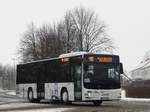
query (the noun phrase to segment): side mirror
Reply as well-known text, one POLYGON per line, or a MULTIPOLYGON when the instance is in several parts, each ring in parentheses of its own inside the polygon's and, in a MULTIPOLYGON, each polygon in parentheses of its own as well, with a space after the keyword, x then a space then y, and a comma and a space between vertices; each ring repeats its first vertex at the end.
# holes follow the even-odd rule
POLYGON ((120 74, 121 74, 125 73, 123 71, 123 65, 124 64, 120 63, 120 74))

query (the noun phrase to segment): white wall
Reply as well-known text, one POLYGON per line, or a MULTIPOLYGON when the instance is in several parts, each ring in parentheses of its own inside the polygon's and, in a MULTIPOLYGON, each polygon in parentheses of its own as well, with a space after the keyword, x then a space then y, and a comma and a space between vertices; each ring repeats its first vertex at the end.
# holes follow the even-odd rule
POLYGON ((145 68, 140 68, 132 71, 131 74, 132 79, 141 79, 145 80, 150 79, 150 66, 145 68))

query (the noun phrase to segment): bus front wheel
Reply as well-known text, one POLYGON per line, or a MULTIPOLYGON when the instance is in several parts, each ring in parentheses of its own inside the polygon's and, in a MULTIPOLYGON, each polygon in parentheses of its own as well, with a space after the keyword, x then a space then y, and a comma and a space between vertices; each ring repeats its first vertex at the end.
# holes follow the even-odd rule
POLYGON ((102 104, 102 101, 93 101, 93 104, 96 106, 98 106, 102 104))
POLYGON ((66 104, 71 104, 71 101, 69 101, 69 97, 68 92, 66 89, 63 89, 61 93, 61 101, 66 104))

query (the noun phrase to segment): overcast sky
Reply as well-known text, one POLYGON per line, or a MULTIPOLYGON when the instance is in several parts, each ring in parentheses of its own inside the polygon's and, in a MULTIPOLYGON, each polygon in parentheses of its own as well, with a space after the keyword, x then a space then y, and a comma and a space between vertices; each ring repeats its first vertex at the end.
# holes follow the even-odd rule
POLYGON ((28 24, 34 22, 37 26, 41 25, 45 23, 52 23, 60 20, 68 9, 72 9, 81 5, 85 7, 95 11, 98 15, 101 20, 105 21, 108 27, 108 33, 114 40, 115 44, 118 48, 117 54, 119 54, 124 65, 125 69, 130 70, 134 68, 140 61, 148 50, 150 50, 150 0, 0 0, 0 63, 4 64, 13 63, 12 58, 16 58, 16 54, 19 43, 21 36, 26 29, 28 24))

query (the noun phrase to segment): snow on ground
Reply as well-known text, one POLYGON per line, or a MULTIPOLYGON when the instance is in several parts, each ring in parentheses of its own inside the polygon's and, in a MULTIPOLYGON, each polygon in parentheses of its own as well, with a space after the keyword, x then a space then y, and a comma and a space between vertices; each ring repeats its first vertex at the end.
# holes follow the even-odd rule
POLYGON ((29 111, 25 110, 21 110, 15 111, 17 110, 13 111, 8 111, 11 112, 62 112, 67 111, 72 109, 70 108, 58 108, 54 109, 40 109, 34 110, 36 109, 32 110, 27 110, 29 111))
POLYGON ((55 108, 51 106, 48 104, 47 105, 45 104, 29 103, 10 103, 6 104, 0 105, 0 111, 3 110, 7 110, 9 112, 27 112, 25 111, 30 112, 61 112, 73 109, 74 108, 61 108, 63 107, 59 108, 55 108), (41 106, 41 110, 40 108, 41 106), (25 110, 26 109, 28 110, 25 110))
POLYGON ((126 97, 126 95, 125 90, 122 90, 121 93, 121 99, 127 98, 126 97))
POLYGON ((132 101, 141 102, 139 101, 144 102, 150 102, 150 99, 148 98, 124 98, 121 100, 126 101, 132 101))
POLYGON ((16 95, 16 91, 14 90, 6 90, 0 89, 0 94, 1 92, 6 94, 9 95, 16 95))
MULTIPOLYGON (((7 104, 0 105, 0 109, 4 109, 8 108, 6 109, 12 108, 16 108, 20 107, 24 108, 30 106, 32 104, 29 103, 7 103, 9 104, 5 103, 7 104)), ((33 104, 32 105, 33 107, 37 105, 33 104)))
POLYGON ((16 95, 16 92, 14 91, 10 91, 5 94, 9 95, 16 95))

